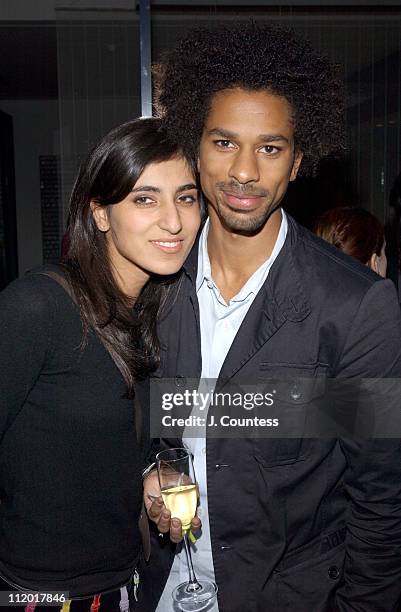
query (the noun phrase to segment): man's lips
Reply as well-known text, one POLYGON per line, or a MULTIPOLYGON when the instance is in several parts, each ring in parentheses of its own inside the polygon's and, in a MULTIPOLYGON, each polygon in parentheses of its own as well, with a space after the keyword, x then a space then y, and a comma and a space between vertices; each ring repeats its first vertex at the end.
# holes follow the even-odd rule
POLYGON ((253 208, 259 204, 263 200, 265 196, 263 195, 236 194, 228 192, 223 191, 224 197, 227 203, 231 206, 235 208, 249 209, 253 208))
POLYGON ((167 253, 176 253, 181 251, 183 247, 184 239, 176 239, 174 240, 154 240, 150 241, 155 247, 167 253))

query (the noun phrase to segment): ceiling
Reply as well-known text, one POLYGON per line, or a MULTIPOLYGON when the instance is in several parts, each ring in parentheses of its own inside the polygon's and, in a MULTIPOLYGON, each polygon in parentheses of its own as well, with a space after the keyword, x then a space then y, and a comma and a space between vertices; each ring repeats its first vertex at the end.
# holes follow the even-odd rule
MULTIPOLYGON (((325 50, 332 58, 343 64, 351 95, 364 95, 364 88, 368 87, 367 95, 371 94, 370 79, 361 77, 372 69, 372 65, 377 65, 375 78, 385 77, 383 73, 401 69, 400 53, 401 43, 401 10, 379 8, 378 11, 343 10, 319 9, 319 15, 314 9, 280 10, 276 7, 267 18, 289 22, 306 35, 317 47, 325 50), (337 23, 334 29, 333 20, 337 23)), ((45 22, 0 22, 0 99, 58 99, 57 29, 63 28, 63 41, 67 30, 71 32, 71 44, 81 48, 83 43, 95 52, 94 45, 102 47, 101 53, 112 52, 116 42, 109 39, 110 23, 103 14, 101 21, 79 19, 70 20, 68 10, 63 19, 45 22), (85 41, 79 39, 83 24, 89 24, 85 31, 85 41), (93 26, 103 27, 100 39, 93 26)), ((170 47, 194 20, 194 14, 198 22, 210 23, 222 19, 226 20, 243 19, 250 13, 250 9, 211 10, 210 4, 206 11, 200 7, 196 10, 171 10, 160 6, 153 11, 153 53, 156 58, 162 50, 170 47)), ((62 51, 59 55, 60 68, 67 71, 68 54, 62 51)), ((130 16, 125 15, 125 21, 115 22, 121 24, 129 22, 138 24, 138 16, 131 12, 130 16)), ((137 44, 132 38, 132 30, 128 31, 130 54, 137 44)), ((255 18, 266 19, 265 14, 256 11, 255 18)))

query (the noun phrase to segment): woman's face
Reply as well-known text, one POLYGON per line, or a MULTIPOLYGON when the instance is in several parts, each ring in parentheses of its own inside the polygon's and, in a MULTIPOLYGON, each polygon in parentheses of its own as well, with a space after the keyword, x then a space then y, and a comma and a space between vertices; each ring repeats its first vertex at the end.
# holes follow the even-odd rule
POLYGON ((120 287, 128 295, 137 296, 151 274, 168 275, 178 271, 187 257, 195 239, 200 223, 200 209, 197 189, 193 173, 184 158, 178 157, 167 161, 148 165, 127 197, 119 203, 106 207, 92 203, 92 209, 98 228, 106 234, 109 256, 120 287))

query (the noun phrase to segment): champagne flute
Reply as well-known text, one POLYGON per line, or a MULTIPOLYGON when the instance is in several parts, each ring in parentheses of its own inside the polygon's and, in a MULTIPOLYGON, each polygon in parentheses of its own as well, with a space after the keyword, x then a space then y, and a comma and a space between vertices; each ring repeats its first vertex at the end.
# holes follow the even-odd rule
POLYGON ((172 593, 173 598, 178 604, 181 609, 187 612, 197 612, 206 608, 211 601, 217 597, 217 585, 213 582, 202 580, 198 581, 193 568, 190 547, 187 534, 190 528, 192 518, 195 516, 198 497, 198 487, 195 476, 192 457, 185 448, 175 448, 161 451, 156 457, 159 482, 164 503, 166 507, 171 513, 171 518, 177 518, 181 520, 184 533, 183 540, 188 566, 189 580, 177 586, 172 593))

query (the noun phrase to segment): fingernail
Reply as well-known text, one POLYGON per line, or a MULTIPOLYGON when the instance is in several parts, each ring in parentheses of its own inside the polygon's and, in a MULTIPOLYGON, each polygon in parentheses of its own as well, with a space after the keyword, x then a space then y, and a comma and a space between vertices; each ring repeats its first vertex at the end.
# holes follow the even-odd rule
POLYGON ((172 525, 177 528, 180 527, 180 521, 176 519, 173 519, 172 521, 172 525))
POLYGON ((165 512, 162 512, 162 518, 166 519, 167 521, 170 517, 169 513, 165 512))

